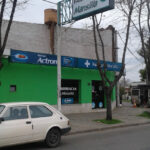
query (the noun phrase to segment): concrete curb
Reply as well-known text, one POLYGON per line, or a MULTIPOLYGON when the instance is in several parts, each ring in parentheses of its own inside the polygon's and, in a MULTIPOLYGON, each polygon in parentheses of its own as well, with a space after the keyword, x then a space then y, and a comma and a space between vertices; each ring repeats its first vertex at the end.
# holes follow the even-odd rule
POLYGON ((73 135, 85 133, 92 132, 100 131, 104 131, 118 128, 123 128, 130 127, 139 126, 146 125, 150 124, 150 122, 145 122, 143 123, 139 123, 127 124, 119 125, 108 127, 98 128, 86 130, 78 131, 71 132, 67 134, 66 133, 66 137, 68 135, 73 135))

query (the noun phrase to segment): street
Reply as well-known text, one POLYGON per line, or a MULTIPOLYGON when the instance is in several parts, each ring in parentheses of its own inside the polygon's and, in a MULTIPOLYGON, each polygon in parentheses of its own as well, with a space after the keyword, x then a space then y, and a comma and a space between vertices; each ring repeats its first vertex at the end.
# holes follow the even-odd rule
MULTIPOLYGON (((62 139, 61 145, 58 147, 54 149, 57 150, 81 150, 79 149, 86 150, 134 150, 150 150, 150 126, 148 125, 144 125, 142 126, 130 127, 126 128, 116 129, 104 131, 94 132, 82 134, 71 135, 67 136, 63 136, 62 139)), ((30 144, 12 147, 7 148, 3 148, 3 150, 45 150, 49 149, 43 144, 45 143, 33 143, 35 144, 30 144)))

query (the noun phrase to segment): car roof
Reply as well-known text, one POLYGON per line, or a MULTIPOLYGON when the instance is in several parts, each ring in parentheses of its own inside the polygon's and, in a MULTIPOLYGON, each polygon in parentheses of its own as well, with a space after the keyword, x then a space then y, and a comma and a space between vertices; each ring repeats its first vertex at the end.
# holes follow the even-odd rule
POLYGON ((19 105, 17 106, 22 105, 40 105, 38 104, 43 105, 47 105, 47 103, 41 102, 12 102, 8 103, 0 103, 0 105, 10 106, 14 106, 19 105))

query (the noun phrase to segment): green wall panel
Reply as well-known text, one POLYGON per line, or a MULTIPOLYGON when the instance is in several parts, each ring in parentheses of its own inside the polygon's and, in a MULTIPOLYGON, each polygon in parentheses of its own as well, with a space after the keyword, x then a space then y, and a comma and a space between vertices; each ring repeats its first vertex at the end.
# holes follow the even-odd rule
MULTIPOLYGON (((8 59, 4 59, 4 66, 0 71, 0 83, 1 81, 0 90, 0 102, 22 101, 42 101, 54 105, 57 103, 57 67, 53 66, 33 65, 31 64, 9 63, 8 59), (10 92, 10 85, 14 85, 18 86, 16 92, 10 92)), ((79 100, 80 103, 91 103, 92 101, 92 80, 101 80, 101 79, 97 70, 80 69, 76 68, 69 68, 65 67, 63 68, 62 69, 62 79, 72 79, 79 80, 80 85, 79 90, 80 95, 79 100)), ((114 78, 114 72, 107 72, 109 79, 113 80, 114 78)), ((112 95, 112 100, 115 100, 115 90, 114 88, 112 95)))
POLYGON ((0 89, 0 102, 23 101, 41 101, 46 102, 52 104, 56 104, 57 95, 56 90, 57 90, 56 77, 56 67, 35 65, 28 64, 10 63, 5 60, 4 66, 0 71, 0 80, 1 84, 0 89), (10 92, 10 85, 16 85, 16 92, 10 92))

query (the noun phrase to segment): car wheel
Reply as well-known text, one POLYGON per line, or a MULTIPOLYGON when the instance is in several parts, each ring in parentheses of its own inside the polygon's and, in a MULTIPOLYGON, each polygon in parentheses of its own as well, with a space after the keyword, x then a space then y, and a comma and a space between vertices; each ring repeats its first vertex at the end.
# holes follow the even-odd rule
POLYGON ((48 133, 46 137, 46 140, 45 140, 48 147, 56 147, 60 144, 61 138, 60 130, 57 128, 52 128, 48 133))

